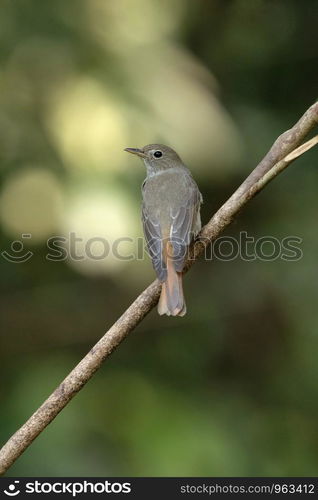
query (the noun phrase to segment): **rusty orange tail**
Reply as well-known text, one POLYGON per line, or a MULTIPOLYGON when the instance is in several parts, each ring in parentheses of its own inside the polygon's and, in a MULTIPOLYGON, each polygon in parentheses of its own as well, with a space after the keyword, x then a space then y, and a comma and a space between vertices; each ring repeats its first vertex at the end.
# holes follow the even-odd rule
POLYGON ((173 247, 169 241, 164 252, 164 257, 167 267, 167 278, 165 282, 163 282, 162 287, 161 294, 158 305, 158 313, 161 315, 165 314, 169 316, 184 316, 186 313, 186 306, 183 293, 182 278, 182 273, 177 272, 174 267, 173 260, 173 247))

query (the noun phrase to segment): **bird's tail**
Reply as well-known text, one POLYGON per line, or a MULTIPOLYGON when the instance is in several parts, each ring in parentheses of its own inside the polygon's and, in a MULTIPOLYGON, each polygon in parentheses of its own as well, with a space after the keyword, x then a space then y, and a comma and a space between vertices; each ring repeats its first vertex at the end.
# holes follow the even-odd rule
POLYGON ((186 313, 186 306, 183 293, 182 278, 182 273, 177 272, 174 267, 173 260, 173 246, 169 241, 166 246, 169 251, 165 251, 165 259, 167 266, 167 278, 165 282, 163 282, 162 287, 161 294, 158 305, 158 313, 161 315, 165 314, 169 316, 184 316, 186 313))

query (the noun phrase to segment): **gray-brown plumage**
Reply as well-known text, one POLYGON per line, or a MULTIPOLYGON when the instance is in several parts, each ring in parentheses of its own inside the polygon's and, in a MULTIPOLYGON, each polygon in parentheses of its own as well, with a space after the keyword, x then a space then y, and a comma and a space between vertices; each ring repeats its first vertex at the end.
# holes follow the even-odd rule
POLYGON ((150 144, 141 149, 131 148, 125 148, 128 152, 138 155, 143 159, 147 170, 147 176, 142 186, 143 203, 142 208, 142 220, 149 253, 158 278, 162 283, 162 291, 158 306, 158 313, 176 316, 182 316, 187 312, 183 294, 182 283, 182 272, 187 254, 187 249, 191 241, 201 229, 200 208, 202 198, 196 183, 176 152, 168 146, 157 144, 150 144))

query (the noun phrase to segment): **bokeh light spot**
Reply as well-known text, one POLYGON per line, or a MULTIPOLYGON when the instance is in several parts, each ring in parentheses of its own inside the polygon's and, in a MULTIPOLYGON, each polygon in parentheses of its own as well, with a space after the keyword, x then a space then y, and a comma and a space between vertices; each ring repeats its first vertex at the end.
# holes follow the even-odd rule
POLYGON ((28 243, 37 243, 45 240, 58 226, 60 218, 62 206, 62 189, 58 180, 49 170, 30 166, 16 172, 8 178, 3 187, 0 197, 0 219, 5 230, 13 237, 21 236, 22 233, 30 233, 31 237, 28 243))

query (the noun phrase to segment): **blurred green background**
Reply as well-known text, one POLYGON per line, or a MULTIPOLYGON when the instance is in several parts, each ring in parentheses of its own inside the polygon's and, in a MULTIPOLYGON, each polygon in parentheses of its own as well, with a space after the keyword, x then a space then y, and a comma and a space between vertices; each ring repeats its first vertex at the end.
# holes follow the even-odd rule
MULTIPOLYGON (((150 261, 120 260, 114 258, 47 261, 47 239, 57 234, 68 238, 71 231, 82 240, 78 248, 80 256, 88 239, 102 236, 111 242, 122 236, 136 238, 142 235, 140 219, 140 186, 145 174, 142 164, 122 151, 125 146, 136 147, 152 142, 165 142, 176 149, 193 172, 204 198, 202 218, 205 223, 264 155, 275 138, 294 123, 317 98, 317 2, 246 0, 54 0, 2 0, 0 8, 0 249, 18 257, 31 250, 33 256, 25 263, 12 263, 0 254, 1 332, 0 434, 2 443, 25 421, 154 276, 150 261)), ((185 279, 188 314, 183 318, 160 318, 154 310, 109 359, 87 385, 9 471, 9 475, 80 475, 193 475, 316 475, 318 466, 318 388, 317 149, 298 160, 249 204, 226 234, 237 238, 241 230, 256 238, 268 235, 281 239, 291 235, 301 238, 303 257, 296 262, 283 260, 246 262, 238 258, 229 262, 200 260, 185 279)), ((91 249, 98 258, 102 250, 97 241, 91 249)), ((136 250, 127 242, 125 252, 136 250)))

